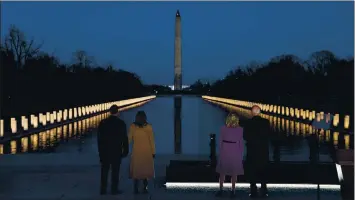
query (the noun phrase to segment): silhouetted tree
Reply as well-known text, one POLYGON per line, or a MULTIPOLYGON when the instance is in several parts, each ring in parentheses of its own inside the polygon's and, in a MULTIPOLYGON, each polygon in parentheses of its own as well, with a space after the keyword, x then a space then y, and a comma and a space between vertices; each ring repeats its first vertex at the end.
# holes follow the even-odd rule
POLYGON ((324 50, 313 53, 308 60, 304 61, 293 55, 283 55, 275 57, 265 64, 257 64, 246 66, 240 66, 228 73, 224 78, 219 80, 212 84, 210 94, 216 96, 273 104, 327 111, 353 115, 354 105, 354 58, 342 59, 336 57, 332 52, 324 50))
POLYGON ((95 64, 94 59, 82 50, 74 52, 74 62, 70 65, 61 63, 59 59, 52 55, 40 51, 40 46, 35 46, 33 40, 27 41, 25 35, 16 27, 12 25, 0 51, 0 63, 2 71, 1 84, 1 118, 15 117, 21 115, 27 115, 77 106, 81 106, 113 101, 145 95, 146 91, 140 79, 136 74, 121 70, 116 70, 112 65, 108 67, 102 67, 95 64))
POLYGON ((4 47, 7 52, 12 52, 14 56, 16 63, 16 67, 20 68, 27 60, 27 59, 32 57, 36 55, 39 51, 41 47, 41 45, 39 45, 35 46, 33 38, 32 40, 27 40, 23 32, 19 30, 16 26, 12 25, 9 30, 9 35, 5 36, 4 47))

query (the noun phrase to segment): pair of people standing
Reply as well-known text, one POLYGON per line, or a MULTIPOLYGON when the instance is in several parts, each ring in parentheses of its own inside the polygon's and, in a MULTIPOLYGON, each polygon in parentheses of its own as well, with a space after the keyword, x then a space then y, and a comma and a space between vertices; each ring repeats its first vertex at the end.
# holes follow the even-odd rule
POLYGON ((245 174, 250 182, 250 197, 258 197, 256 182, 261 181, 261 189, 260 194, 263 198, 267 196, 267 192, 266 179, 265 175, 269 159, 269 147, 268 147, 270 132, 270 125, 268 120, 260 117, 261 110, 259 106, 253 106, 251 110, 253 117, 243 123, 243 128, 239 126, 239 118, 233 113, 229 114, 226 120, 226 125, 222 127, 219 139, 219 150, 220 154, 216 170, 220 175, 219 184, 220 182, 220 189, 215 196, 222 196, 223 190, 223 185, 226 175, 231 176, 232 188, 231 197, 235 197, 235 184, 237 181, 237 176, 245 174), (243 166, 244 142, 245 139, 247 150, 246 160, 243 166))
POLYGON ((138 186, 139 180, 142 180, 144 185, 143 190, 144 193, 148 192, 147 188, 148 184, 148 179, 154 178, 154 167, 155 147, 152 126, 148 124, 146 115, 143 111, 139 111, 136 115, 135 122, 130 125, 128 137, 125 122, 118 118, 118 106, 114 105, 110 107, 110 112, 111 116, 101 121, 98 128, 98 149, 101 165, 101 183, 100 194, 105 195, 107 192, 108 173, 111 167, 111 194, 119 194, 122 192, 118 189, 119 183, 119 175, 121 160, 128 155, 129 151, 128 143, 133 142, 132 154, 130 164, 130 168, 129 177, 134 180, 134 193, 138 193, 138 186))

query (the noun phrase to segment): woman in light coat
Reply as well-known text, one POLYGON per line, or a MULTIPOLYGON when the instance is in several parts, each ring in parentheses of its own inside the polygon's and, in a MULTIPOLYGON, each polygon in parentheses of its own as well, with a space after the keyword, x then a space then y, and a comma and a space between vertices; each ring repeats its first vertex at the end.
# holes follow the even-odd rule
POLYGON ((142 180, 144 185, 143 192, 146 193, 148 192, 148 179, 154 178, 154 165, 155 149, 155 145, 152 126, 147 123, 147 119, 146 115, 144 111, 139 111, 136 115, 135 122, 131 124, 129 131, 129 142, 134 144, 133 145, 130 166, 130 176, 134 181, 134 193, 138 193, 138 184, 139 180, 142 180))

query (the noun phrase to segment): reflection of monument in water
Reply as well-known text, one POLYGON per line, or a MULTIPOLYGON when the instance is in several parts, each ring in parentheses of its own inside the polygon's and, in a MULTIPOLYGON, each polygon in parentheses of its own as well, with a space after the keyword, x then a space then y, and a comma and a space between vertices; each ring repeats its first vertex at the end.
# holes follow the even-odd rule
POLYGON ((174 97, 174 150, 175 154, 181 154, 181 126, 182 128, 181 121, 181 113, 182 101, 182 97, 180 96, 176 96, 178 97, 174 97))

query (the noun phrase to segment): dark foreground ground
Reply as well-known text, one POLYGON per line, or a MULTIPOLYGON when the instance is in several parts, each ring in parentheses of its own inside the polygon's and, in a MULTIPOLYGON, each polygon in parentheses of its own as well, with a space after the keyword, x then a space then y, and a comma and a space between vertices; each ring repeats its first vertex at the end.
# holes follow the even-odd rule
MULTIPOLYGON (((209 158, 204 157, 175 155, 157 155, 155 163, 156 179, 150 181, 149 185, 150 194, 146 195, 133 195, 133 186, 132 181, 128 179, 128 168, 129 158, 124 160, 121 167, 121 177, 120 186, 124 193, 117 196, 102 196, 98 195, 99 183, 99 173, 100 169, 96 147, 96 141, 94 137, 82 144, 82 150, 78 152, 76 144, 69 144, 61 147, 56 151, 61 153, 4 155, 0 156, 0 200, 60 200, 64 199, 81 200, 120 199, 128 200, 133 199, 144 199, 179 200, 202 199, 206 200, 213 199, 222 199, 214 197, 215 187, 165 188, 163 184, 165 177, 165 169, 170 160, 204 160, 209 158)), ((290 189, 278 188, 270 190, 270 200, 300 200, 317 199, 317 194, 315 189, 290 189)), ((320 200, 340 200, 341 196, 339 190, 322 190, 320 200)), ((247 187, 238 187, 237 199, 249 199, 247 187)))

